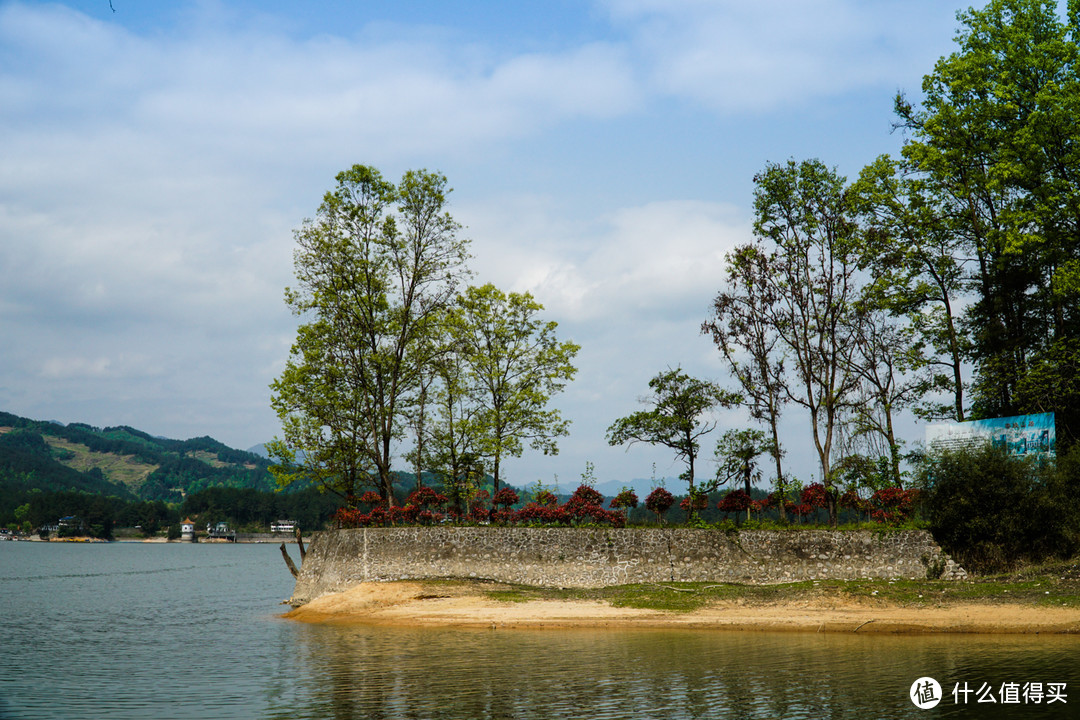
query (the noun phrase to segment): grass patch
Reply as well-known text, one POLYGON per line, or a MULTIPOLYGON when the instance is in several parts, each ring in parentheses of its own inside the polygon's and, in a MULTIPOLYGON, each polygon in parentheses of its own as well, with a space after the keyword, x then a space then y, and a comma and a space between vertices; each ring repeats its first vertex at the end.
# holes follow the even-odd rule
POLYGON ((68 467, 83 472, 96 468, 100 469, 104 476, 111 481, 121 483, 134 491, 145 481, 146 477, 157 469, 157 465, 145 463, 132 455, 119 455, 112 453, 93 452, 85 445, 73 442, 52 435, 42 435, 45 440, 57 453, 57 460, 68 467))
POLYGON ((605 602, 616 607, 638 608, 679 613, 689 612, 717 603, 733 603, 752 606, 786 602, 835 600, 846 602, 882 603, 910 607, 939 607, 964 604, 1014 604, 1045 607, 1080 607, 1080 559, 1069 562, 1031 567, 1015 573, 978 577, 964 581, 924 580, 836 580, 804 581, 772 585, 748 585, 729 583, 695 583, 681 582, 636 584, 594 588, 549 588, 519 585, 476 585, 475 589, 492 600, 519 603, 535 600, 584 600, 605 602))

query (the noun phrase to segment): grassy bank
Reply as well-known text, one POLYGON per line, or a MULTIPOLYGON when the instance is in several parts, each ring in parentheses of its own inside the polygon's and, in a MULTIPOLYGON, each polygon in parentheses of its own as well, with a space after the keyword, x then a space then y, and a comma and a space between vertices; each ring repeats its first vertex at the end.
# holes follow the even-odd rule
POLYGON ((715 604, 732 602, 749 606, 805 602, 819 604, 830 600, 878 603, 914 608, 977 604, 1019 604, 1037 607, 1059 607, 1080 608, 1080 559, 1029 567, 1014 573, 973 577, 965 581, 905 580, 806 581, 762 586, 721 583, 690 583, 680 582, 615 586, 595 589, 549 588, 500 584, 476 583, 475 590, 492 600, 503 602, 526 602, 540 600, 588 600, 605 602, 613 606, 676 612, 691 612, 715 604))

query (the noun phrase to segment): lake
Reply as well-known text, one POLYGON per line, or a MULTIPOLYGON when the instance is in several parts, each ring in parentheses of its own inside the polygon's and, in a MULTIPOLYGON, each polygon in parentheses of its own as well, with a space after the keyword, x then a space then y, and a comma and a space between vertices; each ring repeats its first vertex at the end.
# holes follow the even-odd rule
POLYGON ((969 717, 974 718, 1072 718, 1080 715, 1080 638, 1068 636, 906 636, 670 630, 468 630, 304 625, 279 618, 294 583, 274 545, 2 543, 0 549, 0 719, 78 718, 143 719, 301 718, 382 719, 407 718, 663 718, 668 719, 969 717), (922 676, 936 679, 941 685, 939 706, 922 711, 908 698, 911 685, 922 676))

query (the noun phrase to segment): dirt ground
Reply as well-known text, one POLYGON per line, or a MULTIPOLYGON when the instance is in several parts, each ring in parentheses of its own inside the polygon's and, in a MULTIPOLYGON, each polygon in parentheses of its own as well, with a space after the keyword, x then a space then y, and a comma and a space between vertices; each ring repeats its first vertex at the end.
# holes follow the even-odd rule
POLYGON ((956 603, 939 606, 906 606, 875 599, 825 597, 773 601, 717 600, 695 610, 683 612, 613 606, 605 601, 531 599, 517 602, 492 599, 482 588, 468 583, 387 582, 362 584, 346 591, 324 596, 283 615, 292 620, 317 623, 508 628, 628 627, 705 628, 739 630, 880 633, 1080 633, 1080 607, 1049 607, 1004 603, 956 603))

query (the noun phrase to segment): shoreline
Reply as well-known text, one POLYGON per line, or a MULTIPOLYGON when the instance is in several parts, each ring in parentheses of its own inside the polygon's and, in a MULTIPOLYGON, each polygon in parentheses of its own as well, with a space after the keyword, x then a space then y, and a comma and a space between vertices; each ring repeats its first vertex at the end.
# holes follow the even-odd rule
POLYGON ((663 610, 635 607, 619 607, 601 600, 565 599, 498 600, 487 594, 495 586, 466 582, 395 581, 362 583, 348 590, 321 596, 280 616, 290 620, 315 624, 480 628, 495 629, 646 628, 902 634, 967 633, 1016 634, 1080 634, 1080 607, 1042 607, 1020 603, 960 603, 909 605, 874 599, 825 597, 814 598, 798 597, 758 602, 742 598, 717 600, 692 610, 663 610))
MULTIPOLYGON (((220 539, 202 539, 197 542, 192 542, 188 540, 170 540, 159 537, 146 538, 130 537, 115 538, 111 540, 83 536, 43 539, 36 536, 25 538, 19 538, 12 541, 17 542, 50 543, 71 543, 122 544, 132 543, 143 544, 160 544, 181 545, 185 544, 214 545, 256 544, 277 545, 284 543, 288 545, 296 545, 297 541, 294 536, 275 538, 263 538, 230 540, 220 539)), ((306 537, 302 539, 305 545, 310 545, 312 538, 306 537)))

